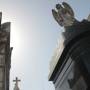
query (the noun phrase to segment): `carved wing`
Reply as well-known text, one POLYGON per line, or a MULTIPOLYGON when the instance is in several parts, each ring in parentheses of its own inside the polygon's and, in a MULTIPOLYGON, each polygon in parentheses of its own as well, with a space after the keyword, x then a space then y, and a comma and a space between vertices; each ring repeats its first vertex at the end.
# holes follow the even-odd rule
POLYGON ((71 5, 69 5, 65 2, 62 3, 62 4, 65 8, 70 14, 71 15, 74 17, 74 13, 72 8, 69 6, 71 5))
POLYGON ((62 21, 63 23, 63 19, 53 8, 52 10, 52 14, 54 18, 60 26, 63 26, 62 21))
POLYGON ((52 10, 52 14, 55 20, 58 22, 58 14, 53 8, 52 10))

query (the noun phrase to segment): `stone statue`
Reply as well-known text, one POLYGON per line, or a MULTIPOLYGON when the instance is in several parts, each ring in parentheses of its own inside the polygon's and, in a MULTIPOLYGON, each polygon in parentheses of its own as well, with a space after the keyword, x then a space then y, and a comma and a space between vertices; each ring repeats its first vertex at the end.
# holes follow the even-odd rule
POLYGON ((54 18, 58 23, 60 26, 64 26, 65 27, 70 26, 76 21, 77 21, 74 17, 74 13, 72 9, 67 3, 63 2, 61 6, 61 4, 56 4, 56 10, 54 9, 52 9, 52 13, 54 18))
POLYGON ((18 86, 18 82, 22 81, 20 80, 18 80, 17 76, 15 81, 14 79, 13 82, 15 82, 14 90, 20 90, 18 86))

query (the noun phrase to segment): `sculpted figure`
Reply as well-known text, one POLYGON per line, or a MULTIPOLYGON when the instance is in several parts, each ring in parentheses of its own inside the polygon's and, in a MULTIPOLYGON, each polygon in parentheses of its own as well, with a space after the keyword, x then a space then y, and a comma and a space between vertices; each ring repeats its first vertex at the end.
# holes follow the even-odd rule
POLYGON ((56 4, 56 10, 54 9, 52 9, 52 13, 54 18, 58 23, 60 26, 64 26, 65 27, 70 26, 76 21, 77 21, 74 17, 74 13, 72 9, 67 3, 63 2, 61 6, 61 4, 56 4))

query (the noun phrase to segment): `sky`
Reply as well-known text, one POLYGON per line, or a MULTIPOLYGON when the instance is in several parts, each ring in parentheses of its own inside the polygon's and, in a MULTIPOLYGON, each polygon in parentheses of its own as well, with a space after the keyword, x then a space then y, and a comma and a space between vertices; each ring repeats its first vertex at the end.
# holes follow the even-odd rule
POLYGON ((3 15, 2 18, 2 22, 5 22, 10 21, 11 23, 11 41, 10 43, 13 48, 11 59, 10 81, 10 90, 13 90, 14 84, 13 79, 15 79, 16 75, 21 81, 19 84, 20 90, 55 90, 53 83, 48 81, 49 69, 49 65, 53 55, 56 47, 58 43, 58 39, 59 41, 62 39, 62 35, 61 34, 63 30, 63 28, 59 26, 52 16, 52 11, 51 13, 52 8, 55 8, 55 5, 64 1, 68 3, 73 9, 75 13, 75 17, 80 21, 87 18, 90 12, 90 0, 0 0, 0 11, 1 11, 3 15))

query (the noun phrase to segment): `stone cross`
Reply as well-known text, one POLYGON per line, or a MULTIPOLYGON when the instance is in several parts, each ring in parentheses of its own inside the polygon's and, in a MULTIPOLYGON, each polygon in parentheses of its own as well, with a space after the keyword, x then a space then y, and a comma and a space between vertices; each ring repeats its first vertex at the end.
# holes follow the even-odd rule
POLYGON ((12 81, 16 83, 15 84, 14 90, 19 90, 18 83, 18 82, 22 81, 18 79, 18 78, 17 76, 15 80, 12 81))

